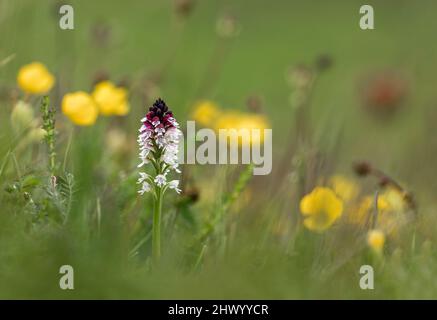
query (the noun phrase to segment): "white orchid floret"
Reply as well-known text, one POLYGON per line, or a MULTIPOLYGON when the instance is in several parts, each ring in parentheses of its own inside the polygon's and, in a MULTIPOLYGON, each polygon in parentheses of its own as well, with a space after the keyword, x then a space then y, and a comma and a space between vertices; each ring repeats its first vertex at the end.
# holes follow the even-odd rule
POLYGON ((178 143, 179 141, 179 139, 182 135, 182 133, 178 128, 174 127, 169 129, 168 129, 165 134, 166 142, 169 143, 178 143))
POLYGON ((149 183, 145 181, 143 181, 141 189, 137 192, 141 195, 142 195, 147 192, 150 192, 151 191, 151 187, 149 183))
POLYGON ((163 135, 159 135, 155 137, 156 144, 157 144, 159 148, 164 148, 165 144, 165 139, 163 135))
POLYGON ((178 128, 179 126, 179 125, 176 120, 172 117, 171 116, 168 120, 174 127, 178 128))
POLYGON ((168 188, 171 189, 175 190, 178 194, 182 191, 179 188, 179 180, 173 180, 168 183, 168 188))
POLYGON ((162 135, 166 133, 165 128, 159 127, 158 126, 155 130, 155 132, 158 136, 162 135))
POLYGON ((166 177, 164 174, 160 174, 155 177, 154 181, 158 187, 162 187, 165 186, 167 182, 166 177))
POLYGON ((140 177, 139 178, 137 182, 139 184, 143 183, 145 181, 151 177, 147 174, 143 172, 139 172, 140 177))

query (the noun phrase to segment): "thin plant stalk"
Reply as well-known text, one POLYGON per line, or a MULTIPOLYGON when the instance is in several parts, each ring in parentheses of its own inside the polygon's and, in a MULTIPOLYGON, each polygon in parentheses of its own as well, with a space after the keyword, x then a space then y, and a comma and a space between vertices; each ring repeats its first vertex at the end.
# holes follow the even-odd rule
POLYGON ((156 191, 156 195, 154 203, 153 223, 152 230, 152 255, 154 263, 158 262, 161 256, 161 226, 162 204, 162 198, 163 200, 162 193, 163 195, 161 188, 158 187, 156 191))

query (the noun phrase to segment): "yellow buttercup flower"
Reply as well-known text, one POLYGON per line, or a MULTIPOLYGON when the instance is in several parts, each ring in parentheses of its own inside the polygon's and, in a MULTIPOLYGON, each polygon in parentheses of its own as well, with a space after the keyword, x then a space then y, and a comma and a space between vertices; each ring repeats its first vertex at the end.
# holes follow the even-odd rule
POLYGON ((24 92, 32 94, 44 94, 48 92, 53 86, 55 82, 55 78, 48 70, 45 65, 39 62, 34 62, 23 66, 20 69, 17 78, 17 82, 19 86, 24 92))
POLYGON ((115 115, 121 116, 126 115, 129 111, 129 105, 127 99, 127 90, 122 87, 116 87, 112 82, 108 81, 103 81, 95 85, 92 95, 97 104, 100 113, 106 116, 115 115))
POLYGON ((379 254, 381 254, 385 243, 385 237, 384 233, 380 230, 374 229, 375 230, 370 230, 367 235, 367 243, 371 249, 375 252, 379 254))
POLYGON ((98 108, 92 97, 88 93, 81 91, 67 94, 63 97, 62 104, 62 111, 74 124, 82 126, 86 126, 94 124, 97 118, 98 114, 98 108))
POLYGON ((312 192, 304 196, 300 202, 300 209, 303 216, 305 216, 304 225, 310 230, 320 232, 327 229, 342 215, 343 209, 343 201, 336 195, 334 191, 329 188, 323 187, 315 187, 312 192))
POLYGON ((269 125, 267 120, 265 116, 258 114, 246 114, 241 117, 239 123, 238 122, 239 129, 247 129, 247 130, 258 129, 259 131, 259 137, 258 135, 253 133, 249 133, 251 140, 250 140, 252 144, 261 143, 264 141, 264 129, 267 129, 269 125))
POLYGON ((216 121, 215 126, 216 131, 219 131, 221 129, 235 129, 240 131, 241 135, 240 144, 247 142, 251 144, 258 144, 264 142, 264 129, 268 129, 269 125, 267 118, 263 115, 257 114, 244 113, 235 111, 224 112, 216 121), (253 132, 252 133, 252 129, 258 129, 260 134, 253 132))
POLYGON ((206 101, 201 101, 195 104, 193 113, 192 117, 195 121, 201 125, 206 127, 211 126, 213 125, 219 116, 221 112, 220 107, 215 103, 213 101, 205 100, 206 101))
POLYGON ((329 184, 337 195, 341 198, 346 202, 349 202, 354 200, 357 196, 359 192, 359 186, 352 180, 344 176, 340 175, 333 175, 329 180, 329 184))

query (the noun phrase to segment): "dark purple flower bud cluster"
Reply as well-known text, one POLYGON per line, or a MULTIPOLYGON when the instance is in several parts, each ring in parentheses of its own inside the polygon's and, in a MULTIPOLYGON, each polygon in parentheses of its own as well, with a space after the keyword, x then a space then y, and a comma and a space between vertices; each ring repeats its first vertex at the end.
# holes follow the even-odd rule
POLYGON ((164 133, 167 130, 171 128, 177 127, 177 124, 173 116, 173 113, 169 109, 165 102, 160 98, 154 102, 154 103, 150 108, 144 119, 143 123, 146 129, 155 129, 156 133, 160 132, 164 133))

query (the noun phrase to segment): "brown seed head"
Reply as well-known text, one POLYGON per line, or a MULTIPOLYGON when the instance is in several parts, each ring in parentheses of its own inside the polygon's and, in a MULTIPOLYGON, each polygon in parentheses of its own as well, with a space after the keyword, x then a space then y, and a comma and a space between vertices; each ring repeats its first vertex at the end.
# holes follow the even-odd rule
POLYGON ((356 174, 360 176, 366 176, 371 172, 372 168, 370 164, 371 163, 366 162, 362 161, 364 162, 358 162, 353 165, 353 169, 356 174))

